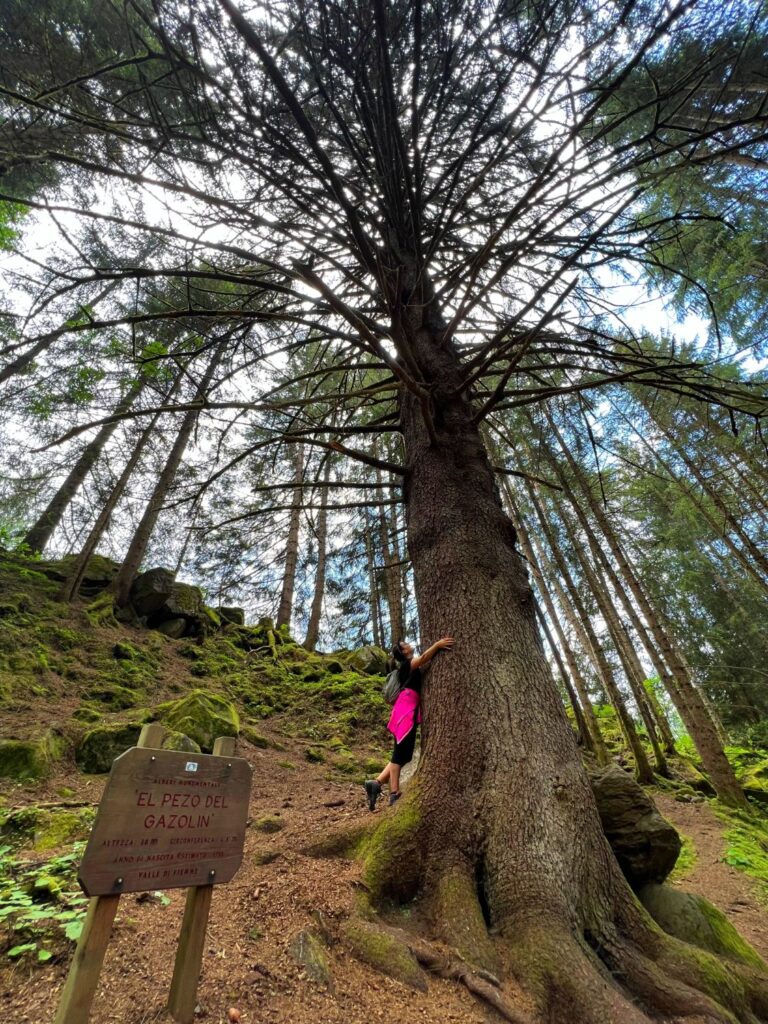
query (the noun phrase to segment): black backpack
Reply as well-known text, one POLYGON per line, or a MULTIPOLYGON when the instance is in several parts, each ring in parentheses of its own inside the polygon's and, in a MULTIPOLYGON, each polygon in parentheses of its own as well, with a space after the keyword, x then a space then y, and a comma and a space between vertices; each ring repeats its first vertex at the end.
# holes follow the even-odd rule
POLYGON ((382 695, 389 705, 393 705, 395 702, 402 688, 401 686, 398 667, 387 675, 386 681, 382 689, 382 695))

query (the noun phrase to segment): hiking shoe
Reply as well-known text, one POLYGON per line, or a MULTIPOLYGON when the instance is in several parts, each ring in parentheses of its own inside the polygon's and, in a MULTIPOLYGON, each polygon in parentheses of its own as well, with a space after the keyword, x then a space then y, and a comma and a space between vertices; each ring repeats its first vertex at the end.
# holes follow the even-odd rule
POLYGON ((364 782, 364 788, 367 796, 369 811, 375 811, 376 804, 381 795, 381 786, 376 780, 368 780, 364 782))
POLYGON ((392 806, 401 798, 402 794, 401 792, 397 792, 393 793, 390 793, 389 801, 389 805, 392 806))

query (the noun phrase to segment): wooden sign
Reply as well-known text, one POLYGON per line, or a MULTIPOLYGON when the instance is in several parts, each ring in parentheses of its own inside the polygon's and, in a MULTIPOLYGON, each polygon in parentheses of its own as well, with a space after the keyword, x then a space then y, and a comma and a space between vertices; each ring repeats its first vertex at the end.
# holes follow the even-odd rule
POLYGON ((97 896, 230 882, 242 862, 252 771, 245 759, 134 747, 115 760, 77 877, 86 895, 97 896))

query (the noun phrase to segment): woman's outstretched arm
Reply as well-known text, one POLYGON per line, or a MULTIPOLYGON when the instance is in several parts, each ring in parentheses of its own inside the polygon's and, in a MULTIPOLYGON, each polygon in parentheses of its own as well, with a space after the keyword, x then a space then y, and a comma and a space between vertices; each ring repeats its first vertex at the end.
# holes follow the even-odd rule
POLYGON ((454 643, 453 637, 443 637, 432 645, 423 653, 413 658, 410 663, 412 669, 419 668, 428 664, 437 652, 442 649, 450 649, 454 643))

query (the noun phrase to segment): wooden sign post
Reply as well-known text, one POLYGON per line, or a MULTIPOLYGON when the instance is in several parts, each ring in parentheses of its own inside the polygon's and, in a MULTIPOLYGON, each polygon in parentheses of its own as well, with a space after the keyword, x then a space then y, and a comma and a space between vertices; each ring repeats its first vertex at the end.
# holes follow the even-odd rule
POLYGON ((166 730, 154 722, 144 727, 137 746, 116 758, 78 874, 81 886, 92 899, 53 1024, 87 1024, 121 893, 189 886, 168 1007, 179 1024, 192 1023, 213 886, 230 880, 241 865, 252 770, 245 760, 234 757, 234 738, 217 738, 211 756, 159 749, 166 730))

